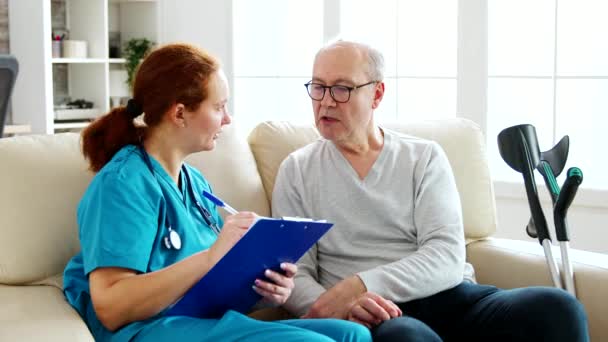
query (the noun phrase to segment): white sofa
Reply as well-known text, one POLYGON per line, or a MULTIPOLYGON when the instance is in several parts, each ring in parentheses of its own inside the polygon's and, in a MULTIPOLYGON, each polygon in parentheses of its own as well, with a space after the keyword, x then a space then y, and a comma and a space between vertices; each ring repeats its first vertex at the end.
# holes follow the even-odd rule
MULTIPOLYGON (((79 135, 72 133, 44 136, 21 136, 0 140, 0 341, 91 341, 92 337, 84 323, 63 297, 61 274, 66 263, 79 249, 75 215, 77 204, 92 176, 79 150, 79 135)), ((479 282, 506 288, 530 285, 549 285, 550 279, 541 249, 538 243, 489 238, 496 231, 496 217, 493 190, 489 175, 483 138, 480 129, 472 122, 461 118, 386 127, 437 141, 445 149, 454 171, 462 202, 468 259, 474 265, 479 282)), ((259 125, 245 141, 233 128, 226 128, 215 151, 193 155, 188 161, 203 172, 219 195, 238 209, 255 211, 261 215, 270 215, 269 204, 277 168, 288 153, 316 139, 319 135, 312 126, 295 126, 288 123, 270 122, 259 125)), ((608 256, 574 250, 571 256, 574 262, 578 295, 588 311, 592 341, 608 341, 608 256)), ((263 320, 286 315, 278 310, 272 309, 255 315, 263 320)))

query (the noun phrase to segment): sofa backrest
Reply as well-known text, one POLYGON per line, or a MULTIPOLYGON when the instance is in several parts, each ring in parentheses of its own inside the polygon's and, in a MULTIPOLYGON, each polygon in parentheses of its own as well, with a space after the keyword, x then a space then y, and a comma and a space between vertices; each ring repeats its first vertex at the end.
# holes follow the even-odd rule
MULTIPOLYGON (((479 126, 469 120, 458 118, 452 119, 425 121, 413 123, 383 125, 389 129, 438 142, 445 151, 452 167, 461 199, 465 231, 465 236, 471 240, 486 237, 494 233, 496 229, 496 215, 494 195, 488 167, 484 138, 479 126)), ((266 122, 257 126, 251 133, 248 139, 251 148, 257 162, 267 196, 271 198, 273 188, 279 165, 289 153, 319 138, 319 133, 313 125, 296 125, 285 122, 266 122)))
MULTIPOLYGON (((73 132, 53 135, 25 136, 0 139, 0 242, 0 284, 32 284, 41 283, 61 285, 57 283, 68 260, 80 250, 76 217, 77 205, 93 176, 80 151, 80 136, 73 132)), ((190 156, 187 161, 201 170, 219 196, 237 209, 251 210, 263 215, 269 215, 269 204, 252 154, 246 140, 238 135, 234 128, 226 128, 217 141, 217 147, 211 152, 202 152, 190 156)))
POLYGON ((80 152, 79 137, 75 132, 54 135, 22 136, 12 138, 0 139, 0 233, 2 244, 0 251, 0 284, 19 284, 39 281, 56 274, 63 269, 68 259, 78 251, 79 247, 76 223, 76 208, 80 199, 92 177, 80 152))
MULTIPOLYGON (((199 169, 210 183, 215 194, 234 208, 240 211, 252 211, 265 217, 270 215, 270 206, 257 168, 255 159, 246 140, 238 131, 236 125, 229 125, 224 128, 217 141, 216 147, 213 151, 196 153, 185 159, 189 164, 199 169)), ((220 214, 225 217, 227 213, 220 209, 220 214)))

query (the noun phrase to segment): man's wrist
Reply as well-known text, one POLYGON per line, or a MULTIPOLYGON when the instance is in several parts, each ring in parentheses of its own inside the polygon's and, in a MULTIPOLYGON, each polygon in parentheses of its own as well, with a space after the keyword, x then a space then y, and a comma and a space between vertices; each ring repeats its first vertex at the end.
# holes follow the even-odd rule
POLYGON ((356 274, 346 279, 345 279, 350 290, 355 296, 355 298, 359 297, 362 294, 367 292, 367 288, 365 284, 359 276, 356 274))
POLYGON ((345 279, 343 284, 346 288, 350 295, 350 298, 347 300, 345 310, 349 311, 354 303, 356 303, 357 299, 362 295, 367 292, 367 288, 361 279, 356 275, 354 275, 345 279))

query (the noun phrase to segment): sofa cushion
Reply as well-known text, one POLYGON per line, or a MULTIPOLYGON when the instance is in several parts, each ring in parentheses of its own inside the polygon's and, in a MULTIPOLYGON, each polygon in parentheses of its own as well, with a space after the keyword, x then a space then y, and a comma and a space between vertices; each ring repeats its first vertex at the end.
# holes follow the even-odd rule
POLYGON ((50 286, 6 286, 0 285, 0 303, 2 303, 0 311, 0 341, 94 341, 94 340, 86 325, 75 310, 66 302, 61 290, 50 286))
MULTIPOLYGON (((526 286, 553 286, 546 259, 542 247, 536 242, 492 238, 472 243, 467 248, 467 260, 472 263, 476 271, 476 279, 483 284, 490 284, 502 288, 514 288, 526 286)), ((606 307, 606 300, 608 296, 608 267, 608 255, 573 249, 569 249, 569 256, 574 272, 574 279, 577 297, 584 306, 587 313, 590 332, 591 341, 606 341, 608 334, 608 318, 606 307)), ((557 246, 553 246, 553 256, 560 256, 560 251, 557 246)))
POLYGON ((0 284, 20 284, 39 281, 63 271, 66 263, 79 249, 76 216, 77 205, 92 176, 80 152, 79 135, 72 133, 65 133, 56 135, 24 136, 0 140, 0 206, 1 210, 0 223, 3 244, 0 250, 0 284))
POLYGON ((292 152, 318 139, 320 136, 316 128, 312 125, 295 125, 289 122, 273 121, 268 121, 259 124, 250 134, 248 138, 249 144, 257 163, 258 169, 262 179, 267 196, 271 201, 274 184, 277 172, 281 162, 292 152))
MULTIPOLYGON (((242 211, 252 211, 263 216, 270 216, 270 208, 255 161, 247 142, 238 132, 234 125, 229 125, 224 128, 222 133, 217 140, 216 147, 213 151, 196 153, 187 158, 187 162, 201 171, 210 184, 215 194, 236 209, 242 211)), ((224 217, 227 213, 220 209, 220 214, 224 217)))
MULTIPOLYGON (((458 118, 408 123, 383 125, 383 127, 407 134, 438 142, 446 152, 454 173, 462 204, 465 232, 466 237, 470 239, 479 239, 490 235, 496 231, 496 219, 493 189, 488 166, 484 139, 480 127, 469 120, 458 118)), ((319 138, 319 133, 313 125, 296 125, 286 122, 266 122, 257 126, 251 133, 248 140, 252 151, 257 161, 258 167, 267 194, 270 199, 279 165, 286 156, 293 151, 319 138)))

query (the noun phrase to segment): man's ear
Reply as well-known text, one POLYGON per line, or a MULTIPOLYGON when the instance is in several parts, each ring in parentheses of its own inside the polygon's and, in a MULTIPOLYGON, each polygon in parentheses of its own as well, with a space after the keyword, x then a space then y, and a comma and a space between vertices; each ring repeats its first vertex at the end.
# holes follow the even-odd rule
POLYGON ((378 82, 375 87, 374 98, 372 103, 372 107, 373 109, 377 109, 384 96, 385 86, 384 82, 378 82))
POLYGON ((171 122, 173 122, 176 126, 181 127, 186 127, 185 113, 186 109, 184 105, 180 103, 176 103, 170 110, 170 115, 169 115, 171 122))

